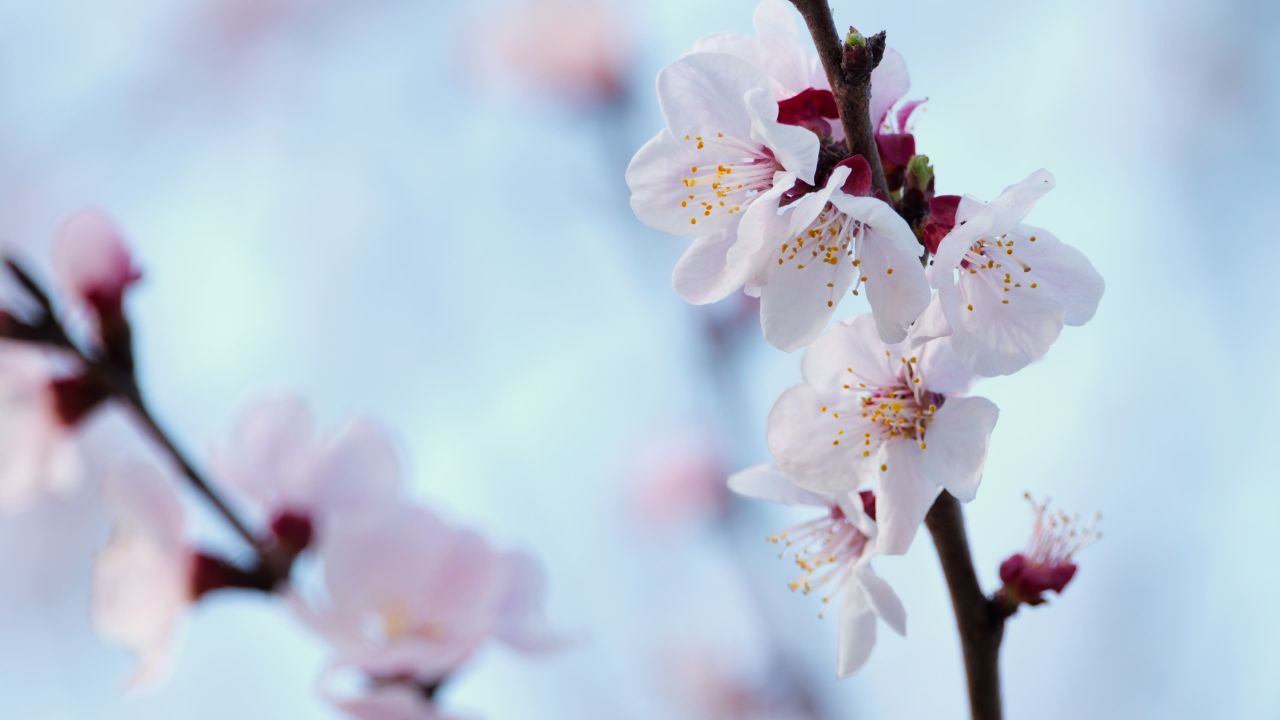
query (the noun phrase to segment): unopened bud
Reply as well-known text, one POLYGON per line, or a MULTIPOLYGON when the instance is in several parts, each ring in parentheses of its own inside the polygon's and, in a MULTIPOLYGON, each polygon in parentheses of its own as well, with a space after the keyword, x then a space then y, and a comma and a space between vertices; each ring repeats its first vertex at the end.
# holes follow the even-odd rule
POLYGON ((277 514, 270 522, 270 530, 276 543, 291 555, 296 557, 309 547, 314 538, 314 525, 309 515, 299 512, 286 510, 277 514))
POLYGON ((908 187, 914 187, 926 192, 931 186, 934 179, 934 170, 927 155, 913 155, 907 165, 908 187))
POLYGON ((845 47, 858 48, 865 47, 867 41, 865 37, 855 28, 851 26, 845 38, 845 47))

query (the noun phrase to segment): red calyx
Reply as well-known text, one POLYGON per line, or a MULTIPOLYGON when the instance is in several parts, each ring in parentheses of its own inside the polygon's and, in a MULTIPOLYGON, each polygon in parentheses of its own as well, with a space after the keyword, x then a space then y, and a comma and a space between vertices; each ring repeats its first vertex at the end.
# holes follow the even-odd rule
POLYGON ((925 222, 922 233, 922 241, 931 254, 936 254, 941 241, 955 226, 957 209, 961 198, 956 195, 939 195, 932 198, 929 203, 929 215, 925 222))
POLYGON ((877 146, 886 178, 890 191, 896 191, 901 189, 905 182, 906 169, 910 160, 916 153, 916 145, 914 136, 910 133, 880 133, 875 136, 877 146))
POLYGON ((270 523, 270 532, 279 546, 294 556, 300 554, 310 546, 314 538, 314 524, 309 515, 296 511, 287 510, 277 513, 270 523))
POLYGON ((872 184, 872 175, 870 166, 867 160, 861 155, 855 155, 838 162, 835 168, 848 167, 851 172, 840 189, 847 194, 857 196, 869 196, 873 195, 872 184))
POLYGON ((869 490, 864 490, 858 492, 865 514, 874 521, 876 518, 876 498, 873 492, 869 490))
POLYGON ((1035 563, 1020 552, 1005 560, 1000 567, 1000 576, 1004 586, 998 595, 1012 609, 1020 603, 1035 606, 1042 604, 1046 601, 1043 593, 1050 591, 1060 594, 1075 575, 1077 567, 1074 563, 1068 562, 1048 564, 1035 563))
POLYGON ((820 137, 825 137, 831 135, 831 127, 828 121, 838 119, 838 110, 833 93, 829 90, 821 90, 814 88, 809 88, 792 97, 778 102, 779 107, 778 122, 809 129, 820 137))
POLYGON ((220 557, 201 551, 193 552, 191 562, 190 589, 192 599, 197 600, 214 591, 229 589, 247 589, 269 591, 270 587, 264 585, 264 579, 260 573, 244 569, 220 557))
POLYGON ((68 427, 73 427, 83 420, 96 408, 110 396, 109 390, 85 374, 57 379, 51 382, 51 389, 53 393, 56 410, 61 421, 68 427))

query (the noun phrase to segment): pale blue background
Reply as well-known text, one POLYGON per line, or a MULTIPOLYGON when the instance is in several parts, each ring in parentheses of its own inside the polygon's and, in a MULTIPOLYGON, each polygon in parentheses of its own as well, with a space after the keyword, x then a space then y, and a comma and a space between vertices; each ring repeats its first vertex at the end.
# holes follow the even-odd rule
MULTIPOLYGON (((748 673, 758 668, 762 631, 726 545, 699 527, 649 528, 635 519, 625 478, 663 429, 714 419, 713 390, 696 365, 698 315, 671 292, 667 276, 684 243, 644 229, 628 214, 622 170, 632 150, 660 126, 651 86, 654 72, 702 33, 749 28, 751 4, 657 1, 620 6, 634 45, 634 105, 605 112, 547 102, 474 71, 473 29, 504 2, 323 1, 234 58, 215 51, 191 1, 0 3, 0 235, 41 250, 64 214, 88 202, 108 208, 129 232, 148 277, 132 301, 146 380, 157 405, 195 451, 214 443, 246 400, 279 390, 302 391, 330 419, 365 411, 394 426, 413 468, 415 492, 450 515, 538 553, 548 568, 552 618, 584 639, 575 650, 542 661, 489 652, 446 692, 448 705, 494 719, 689 718, 663 665, 672 648, 698 644, 748 673)), ((977 562, 989 587, 1000 559, 1024 543, 1030 521, 1021 492, 1051 495, 1067 509, 1104 512, 1104 541, 1082 554, 1079 578, 1052 606, 1020 614, 1009 627, 1003 662, 1010 717, 1280 718, 1280 625, 1275 618, 1280 477, 1275 458, 1277 367, 1274 200, 1280 94, 1279 12, 1273 2, 930 2, 836 3, 839 24, 886 30, 911 67, 915 95, 931 98, 916 133, 938 169, 940 190, 990 196, 1042 165, 1059 181, 1032 217, 1090 255, 1109 285, 1095 321, 1065 333, 1045 362, 980 388, 1003 408, 984 485, 969 513, 977 562)), ((90 559, 107 532, 91 495, 0 523, 0 716, 25 719, 330 717, 311 690, 323 651, 280 612, 255 599, 226 598, 195 610, 179 650, 176 676, 156 693, 125 699, 129 657, 92 636, 86 615, 90 559)), ((835 623, 814 620, 815 604, 785 592, 786 571, 760 539, 789 520, 763 508, 731 546, 742 550, 771 621, 789 640, 800 673, 819 684, 828 717, 963 717, 962 678, 949 608, 929 542, 879 566, 908 604, 909 639, 884 634, 868 668, 850 681, 834 682, 835 623)), ((750 341, 734 462, 764 460, 763 421, 773 397, 796 379, 797 360, 750 341)), ((107 453, 128 452, 128 433, 100 427, 93 441, 107 453)))

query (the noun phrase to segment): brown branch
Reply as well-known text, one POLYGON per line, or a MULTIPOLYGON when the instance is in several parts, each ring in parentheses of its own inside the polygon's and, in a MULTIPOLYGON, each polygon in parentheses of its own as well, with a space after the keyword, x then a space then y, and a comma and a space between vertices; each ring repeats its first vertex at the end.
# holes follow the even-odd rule
POLYGON ((870 75, 882 58, 885 46, 885 36, 883 32, 867 38, 863 45, 846 45, 841 41, 827 0, 790 0, 805 20, 834 95, 850 154, 863 156, 871 167, 874 186, 888 201, 891 197, 875 140, 875 134, 869 114, 871 88, 870 75))
POLYGON ((999 668, 999 651, 1003 636, 1005 615, 995 603, 986 597, 976 575, 965 530, 963 513, 959 502, 944 490, 926 516, 925 523, 933 539, 950 593, 960 639, 967 678, 972 720, 999 720, 1002 716, 999 668))

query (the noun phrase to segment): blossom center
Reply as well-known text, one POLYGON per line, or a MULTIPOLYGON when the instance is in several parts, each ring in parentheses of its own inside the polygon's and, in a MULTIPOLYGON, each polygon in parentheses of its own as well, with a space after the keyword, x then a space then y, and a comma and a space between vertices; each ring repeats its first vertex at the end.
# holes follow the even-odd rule
POLYGON ((691 226, 716 214, 737 214, 757 195, 772 186, 773 174, 782 168, 768 149, 742 143, 717 132, 714 137, 685 134, 682 140, 693 145, 695 152, 707 152, 722 160, 691 165, 681 179, 684 193, 679 201, 680 207, 689 210, 691 226), (723 161, 724 156, 736 159, 723 161))
MULTIPOLYGON (((853 368, 846 368, 850 380, 842 384, 841 391, 853 394, 852 402, 842 400, 839 407, 824 405, 820 408, 822 413, 829 413, 838 421, 852 403, 862 421, 862 437, 854 441, 862 443, 862 457, 871 457, 884 442, 893 439, 908 439, 916 442, 921 450, 927 449, 926 435, 929 426, 945 399, 941 394, 927 390, 915 356, 902 356, 895 384, 882 387, 872 386, 858 380, 853 368)), ((838 429, 831 444, 838 445, 848 441, 844 427, 838 429)), ((886 357, 892 356, 886 350, 886 357)))
MULTIPOLYGON (((846 261, 856 272, 862 263, 856 256, 858 235, 863 229, 862 224, 828 203, 804 231, 779 246, 776 261, 778 266, 785 266, 789 264, 799 271, 803 271, 816 265, 820 267, 824 265, 833 270, 846 261)), ((827 307, 833 307, 836 301, 836 286, 833 278, 825 275, 821 278, 831 292, 825 302, 827 307)), ((862 284, 868 281, 868 276, 859 274, 850 293, 855 296, 859 295, 862 284)))
MULTIPOLYGON (((1018 255, 1024 244, 1035 243, 1037 239, 1035 235, 1019 239, 1008 233, 996 237, 979 239, 967 250, 961 262, 962 271, 985 280, 1001 291, 1003 305, 1009 305, 1017 290, 1026 289, 1034 290, 1040 287, 1031 265, 1018 255)), ((967 309, 973 312, 973 305, 968 305, 967 309)))
POLYGON ((828 605, 840 592, 867 547, 868 537, 852 524, 838 505, 832 505, 827 514, 768 537, 769 542, 783 546, 779 560, 791 554, 803 574, 787 584, 790 589, 808 594, 819 588, 830 586, 829 592, 821 598, 824 605, 828 605))

